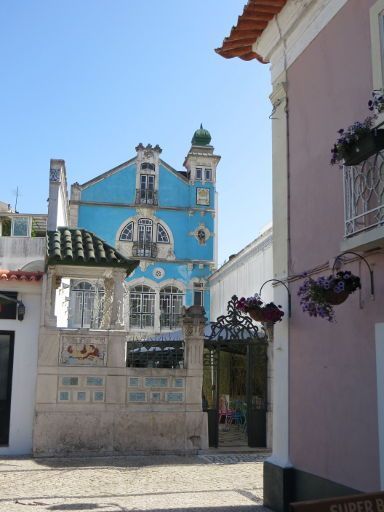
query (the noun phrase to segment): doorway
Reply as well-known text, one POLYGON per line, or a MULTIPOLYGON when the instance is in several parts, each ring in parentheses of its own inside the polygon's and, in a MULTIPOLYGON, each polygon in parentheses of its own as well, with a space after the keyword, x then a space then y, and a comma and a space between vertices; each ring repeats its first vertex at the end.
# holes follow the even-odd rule
POLYGON ((267 444, 266 436, 267 406, 267 343, 259 340, 239 340, 227 342, 205 341, 203 372, 203 404, 208 416, 208 423, 209 443, 210 447, 256 447, 265 448, 267 444))
POLYGON ((9 445, 10 420, 11 402, 12 380, 13 365, 14 343, 14 331, 0 331, 0 445, 9 445))

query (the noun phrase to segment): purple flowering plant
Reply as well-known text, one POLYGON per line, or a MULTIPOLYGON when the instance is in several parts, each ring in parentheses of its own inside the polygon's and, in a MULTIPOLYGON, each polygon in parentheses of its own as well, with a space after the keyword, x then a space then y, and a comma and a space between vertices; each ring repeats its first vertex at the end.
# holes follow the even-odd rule
POLYGON ((281 306, 277 306, 272 302, 265 304, 257 293, 253 296, 247 298, 243 297, 238 300, 236 304, 236 308, 243 312, 248 313, 253 310, 258 310, 261 322, 274 323, 281 320, 284 315, 284 311, 282 311, 281 306))
POLYGON ((347 152, 351 150, 355 144, 365 136, 371 132, 376 115, 369 116, 362 122, 357 121, 346 129, 342 129, 338 130, 339 136, 331 151, 332 155, 331 161, 331 165, 334 165, 344 159, 347 152))
POLYGON ((384 111, 384 97, 383 90, 375 90, 373 91, 372 92, 372 99, 369 100, 368 105, 368 109, 376 114, 378 114, 384 111))
POLYGON ((303 311, 308 313, 311 316, 325 318, 330 322, 334 321, 334 314, 333 305, 339 304, 345 300, 349 294, 361 287, 360 278, 354 275, 349 271, 340 271, 335 275, 331 275, 327 277, 322 276, 316 279, 309 277, 306 278, 303 284, 299 289, 298 294, 303 311))

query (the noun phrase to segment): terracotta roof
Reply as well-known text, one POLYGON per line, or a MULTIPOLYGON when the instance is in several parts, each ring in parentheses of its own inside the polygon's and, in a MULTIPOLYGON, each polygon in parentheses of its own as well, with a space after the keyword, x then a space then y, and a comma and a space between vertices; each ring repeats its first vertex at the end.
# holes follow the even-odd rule
POLYGON ((93 233, 83 229, 73 228, 61 227, 54 231, 47 231, 47 252, 48 264, 53 265, 57 264, 106 267, 122 267, 127 269, 127 272, 132 272, 138 265, 140 261, 127 259, 114 248, 98 237, 93 233))
POLYGON ((17 270, 17 271, 2 269, 0 269, 0 281, 21 281, 36 282, 41 280, 44 274, 43 272, 37 272, 17 270))
POLYGON ((270 22, 282 9, 288 0, 248 0, 248 2, 244 7, 243 14, 238 17, 238 22, 236 26, 232 27, 230 35, 224 39, 222 47, 215 49, 218 54, 225 58, 229 58, 238 57, 247 61, 257 59, 262 63, 266 63, 261 56, 252 51, 252 46, 257 40, 270 22))

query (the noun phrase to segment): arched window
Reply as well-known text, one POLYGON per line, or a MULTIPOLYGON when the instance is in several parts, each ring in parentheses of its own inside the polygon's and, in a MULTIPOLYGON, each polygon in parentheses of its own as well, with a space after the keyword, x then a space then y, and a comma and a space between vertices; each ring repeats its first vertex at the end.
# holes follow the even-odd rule
POLYGON ((169 236, 166 230, 162 224, 158 223, 157 226, 157 242, 160 243, 169 243, 169 236))
POLYGON ((182 312, 183 300, 184 296, 182 290, 174 286, 168 286, 160 289, 160 309, 161 313, 160 318, 160 324, 162 329, 174 329, 180 326, 182 312))
POLYGON ((133 241, 134 228, 134 224, 133 221, 131 221, 125 226, 121 232, 120 236, 120 240, 127 241, 133 241))
POLYGON ((137 329, 154 328, 155 292, 153 289, 144 285, 138 285, 130 289, 130 328, 139 328, 137 329))
POLYGON ((84 281, 80 281, 73 284, 71 288, 70 303, 70 311, 68 321, 69 327, 76 328, 98 328, 100 327, 103 315, 104 303, 104 288, 95 284, 84 281))

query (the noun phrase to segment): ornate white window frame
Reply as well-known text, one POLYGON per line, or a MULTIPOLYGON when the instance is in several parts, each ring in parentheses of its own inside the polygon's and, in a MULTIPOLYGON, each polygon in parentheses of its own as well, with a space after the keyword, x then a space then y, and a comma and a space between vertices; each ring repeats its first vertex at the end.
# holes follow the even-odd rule
POLYGON ((162 219, 158 217, 148 208, 137 208, 136 214, 124 220, 117 230, 115 236, 115 246, 117 250, 127 257, 133 257, 133 244, 138 241, 138 222, 142 219, 146 219, 151 220, 153 224, 152 237, 152 242, 157 245, 157 259, 173 261, 175 258, 174 250, 175 244, 173 233, 169 225, 162 219), (133 224, 133 235, 132 240, 122 240, 121 237, 123 230, 132 222, 133 224), (168 242, 159 242, 157 237, 158 235, 158 225, 161 225, 168 235, 168 242))

